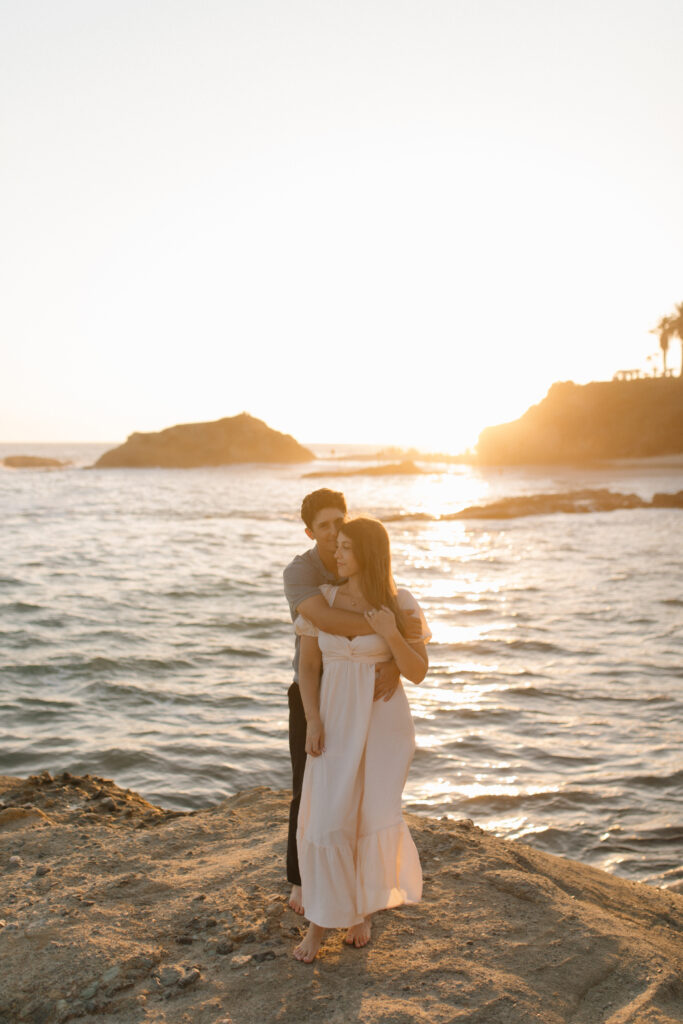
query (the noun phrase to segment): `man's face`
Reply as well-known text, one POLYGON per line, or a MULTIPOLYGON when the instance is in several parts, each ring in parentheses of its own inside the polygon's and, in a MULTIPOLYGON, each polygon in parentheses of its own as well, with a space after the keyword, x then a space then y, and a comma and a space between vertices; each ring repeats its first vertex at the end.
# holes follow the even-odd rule
POLYGON ((307 535, 316 542, 319 548, 330 554, 334 554, 336 549, 337 537, 338 532, 344 520, 344 513, 337 507, 328 507, 319 511, 314 518, 310 529, 306 528, 307 535))

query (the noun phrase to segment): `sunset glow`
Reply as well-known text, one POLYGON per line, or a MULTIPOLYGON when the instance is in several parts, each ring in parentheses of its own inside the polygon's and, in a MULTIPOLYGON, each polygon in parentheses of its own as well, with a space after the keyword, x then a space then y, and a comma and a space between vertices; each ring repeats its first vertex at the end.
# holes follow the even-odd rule
POLYGON ((557 380, 609 379, 617 369, 659 367, 656 338, 648 332, 683 294, 680 104, 683 8, 672 0, 593 4, 432 3, 232 3, 91 5, 74 0, 56 5, 41 1, 2 8, 0 58, 5 148, 0 184, 5 205, 0 256, 6 288, 2 311, 3 371, 0 381, 0 441, 121 440, 130 432, 231 415, 246 410, 299 440, 410 445, 456 452, 474 444, 483 426, 516 418, 557 380))

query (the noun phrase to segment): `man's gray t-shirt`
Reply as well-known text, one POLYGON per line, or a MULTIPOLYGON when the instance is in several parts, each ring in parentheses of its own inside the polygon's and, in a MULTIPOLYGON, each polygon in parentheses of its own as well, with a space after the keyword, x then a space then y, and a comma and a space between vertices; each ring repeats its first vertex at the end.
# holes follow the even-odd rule
MULTIPOLYGON (((298 613, 297 609, 305 600, 319 594, 321 584, 328 583, 336 584, 339 580, 335 574, 326 569, 320 557, 316 546, 293 559, 285 569, 283 574, 285 595, 289 604, 292 621, 296 619, 298 613)), ((296 634, 295 641, 295 652, 292 664, 294 672, 294 681, 298 683, 298 671, 300 648, 300 637, 296 634)))

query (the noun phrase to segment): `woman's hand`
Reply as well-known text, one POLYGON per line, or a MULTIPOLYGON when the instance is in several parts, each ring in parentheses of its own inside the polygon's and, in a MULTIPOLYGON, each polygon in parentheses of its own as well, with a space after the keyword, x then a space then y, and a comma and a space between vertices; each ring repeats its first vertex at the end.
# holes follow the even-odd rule
POLYGON ((317 757, 324 752, 324 728, 321 718, 313 718, 307 722, 307 726, 305 748, 306 753, 313 757, 317 757))
POLYGON ((380 610, 373 609, 364 613, 367 620, 374 631, 381 636, 386 639, 393 635, 397 632, 397 628, 395 615, 391 609, 386 606, 382 606, 380 610))

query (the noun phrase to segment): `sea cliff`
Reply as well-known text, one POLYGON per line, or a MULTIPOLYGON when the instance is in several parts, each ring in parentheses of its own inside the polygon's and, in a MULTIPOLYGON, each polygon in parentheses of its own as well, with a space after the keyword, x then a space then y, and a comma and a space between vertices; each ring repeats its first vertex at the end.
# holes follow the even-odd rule
POLYGON ((476 450, 476 462, 490 465, 555 464, 583 464, 606 459, 640 458, 683 453, 683 378, 649 378, 625 381, 595 382, 583 385, 566 382, 553 384, 545 398, 516 421, 487 428, 480 434, 476 450))
POLYGON ((342 932, 331 931, 313 965, 300 964, 291 955, 305 923, 287 907, 283 874, 289 794, 264 788, 244 792, 192 814, 166 811, 102 778, 43 773, 28 779, 0 777, 0 1021, 4 1024, 62 1024, 73 1019, 102 1024, 263 1024, 267 1022, 326 1024, 431 1024, 456 1020, 476 1024, 669 1024, 681 1021, 683 895, 614 877, 599 870, 490 835, 469 822, 406 816, 421 856, 425 881, 423 903, 376 914, 371 944, 360 950, 344 946, 342 932))
POLYGON ((258 419, 245 413, 235 416, 209 422, 175 425, 159 432, 142 433, 138 432, 131 434, 124 444, 105 453, 98 460, 94 468, 148 467, 171 468, 190 468, 238 463, 298 463, 312 461, 315 455, 290 436, 274 430, 258 419))

